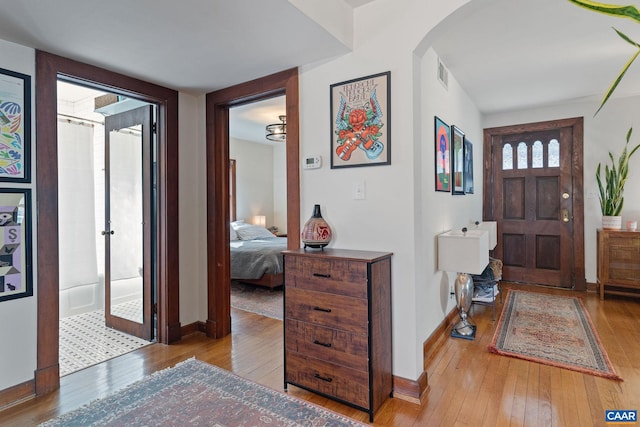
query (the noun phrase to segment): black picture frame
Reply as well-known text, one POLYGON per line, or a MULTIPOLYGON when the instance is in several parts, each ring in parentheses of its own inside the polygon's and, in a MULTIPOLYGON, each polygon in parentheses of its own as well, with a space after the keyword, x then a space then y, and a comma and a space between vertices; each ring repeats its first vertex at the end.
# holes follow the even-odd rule
POLYGON ((463 174, 464 190, 465 194, 474 194, 474 186, 473 163, 473 143, 466 138, 465 135, 464 142, 464 159, 463 174))
POLYGON ((452 195, 465 195, 464 186, 464 143, 465 133, 458 127, 452 124, 451 129, 451 167, 452 195))
POLYGON ((31 76, 9 70, 0 68, 0 182, 31 183, 31 76))
POLYGON ((330 142, 331 158, 330 165, 331 169, 354 167, 391 165, 391 133, 390 102, 391 96, 390 77, 391 73, 388 71, 330 85, 330 107, 331 133, 330 142))
POLYGON ((32 257, 32 217, 31 190, 26 188, 0 188, 0 301, 4 301, 33 296, 32 257))
POLYGON ((450 155, 451 151, 450 146, 450 126, 437 116, 434 116, 434 154, 435 188, 435 192, 451 192, 451 162, 450 155))

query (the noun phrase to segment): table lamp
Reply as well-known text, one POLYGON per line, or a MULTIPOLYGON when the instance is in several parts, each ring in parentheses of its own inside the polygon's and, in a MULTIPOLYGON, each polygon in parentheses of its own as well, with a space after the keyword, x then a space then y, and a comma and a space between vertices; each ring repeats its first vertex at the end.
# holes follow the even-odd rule
POLYGON ((468 315, 472 302, 474 287, 472 274, 481 274, 489 262, 489 234, 486 230, 478 229, 469 230, 465 227, 461 231, 454 230, 440 234, 438 238, 438 270, 458 272, 454 285, 457 306, 461 320, 454 327, 451 336, 474 340, 476 327, 469 322, 468 315))
POLYGON ((258 225, 264 227, 266 226, 266 217, 263 215, 257 215, 253 217, 253 223, 254 225, 258 225))
POLYGON ((497 221, 483 221, 476 223, 478 229, 484 230, 489 233, 489 250, 493 250, 497 244, 497 221))

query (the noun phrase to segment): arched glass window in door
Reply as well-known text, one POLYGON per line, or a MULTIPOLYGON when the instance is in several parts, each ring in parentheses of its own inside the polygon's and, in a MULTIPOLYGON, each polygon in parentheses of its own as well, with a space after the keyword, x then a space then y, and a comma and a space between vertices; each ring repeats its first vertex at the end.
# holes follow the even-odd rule
POLYGON ((548 149, 548 167, 560 167, 560 151, 559 142, 557 139, 553 139, 549 142, 548 149))
POLYGON ((528 165, 528 157, 527 153, 528 149, 527 145, 525 142, 521 142, 518 144, 517 151, 517 168, 520 169, 527 169, 528 165))
POLYGON ((503 156, 502 157, 502 169, 505 170, 509 170, 513 169, 513 147, 509 144, 505 144, 503 147, 502 152, 503 156))
POLYGON ((543 158, 544 160, 543 146, 542 142, 538 140, 539 141, 535 141, 532 147, 532 168, 543 168, 543 158))

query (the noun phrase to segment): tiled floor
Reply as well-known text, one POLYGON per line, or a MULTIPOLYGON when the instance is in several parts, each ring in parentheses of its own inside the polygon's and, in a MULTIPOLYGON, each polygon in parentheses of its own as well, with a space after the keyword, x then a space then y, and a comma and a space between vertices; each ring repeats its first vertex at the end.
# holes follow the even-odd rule
MULTIPOLYGON (((60 344, 59 362, 60 366, 60 376, 66 375, 150 344, 149 342, 106 327, 103 310, 100 310, 67 317, 60 319, 60 344)), ((120 307, 125 312, 138 312, 136 307, 120 307)))

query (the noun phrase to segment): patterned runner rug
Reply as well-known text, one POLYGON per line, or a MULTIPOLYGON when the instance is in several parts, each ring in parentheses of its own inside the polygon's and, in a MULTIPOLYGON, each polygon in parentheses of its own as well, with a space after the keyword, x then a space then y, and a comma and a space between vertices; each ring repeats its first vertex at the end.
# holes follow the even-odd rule
POLYGON ((278 426, 366 426, 359 422, 316 405, 287 395, 244 379, 222 369, 192 358, 178 364, 174 367, 157 372, 106 398, 95 401, 79 409, 44 423, 40 426, 173 426, 257 426, 261 425, 278 426))
POLYGON ((616 380, 622 380, 615 372, 595 330, 588 314, 580 298, 559 296, 513 290, 509 290, 497 328, 489 348, 491 352, 616 380))

